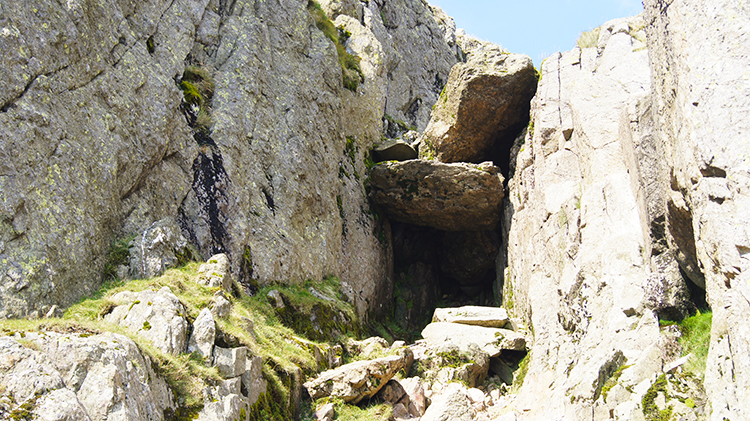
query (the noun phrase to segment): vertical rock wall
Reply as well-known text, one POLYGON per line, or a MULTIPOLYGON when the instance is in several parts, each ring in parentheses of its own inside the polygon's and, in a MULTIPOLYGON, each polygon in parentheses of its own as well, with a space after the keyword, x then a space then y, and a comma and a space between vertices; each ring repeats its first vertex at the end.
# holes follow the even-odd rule
POLYGON ((348 2, 351 12, 330 16, 352 33, 346 48, 362 57, 363 83, 355 93, 343 88, 335 47, 316 26, 304 0, 183 0, 138 4, 114 0, 107 2, 14 2, 0 5, 0 44, 2 57, 0 107, 0 316, 43 315, 52 304, 65 306, 97 289, 111 240, 144 231, 151 223, 169 216, 178 220, 186 237, 206 256, 221 250, 229 253, 233 268, 244 282, 297 282, 335 274, 352 287, 360 315, 386 308, 392 279, 389 225, 371 213, 365 192, 365 155, 380 136, 384 111, 423 128, 457 53, 445 38, 452 22, 420 1, 348 2), (192 131, 181 108, 183 94, 176 84, 188 63, 200 66, 211 75, 216 87, 209 107, 214 123, 209 134, 192 131))
MULTIPOLYGON (((520 419, 605 419, 621 404, 641 398, 628 392, 606 401, 601 397, 605 382, 623 365, 661 367, 662 359, 658 346, 659 328, 655 306, 649 304, 649 281, 660 270, 652 261, 652 222, 665 212, 655 204, 662 194, 649 172, 662 171, 647 162, 651 155, 642 150, 658 148, 653 139, 650 111, 650 71, 641 17, 611 21, 602 26, 597 46, 553 55, 542 64, 539 87, 532 103, 532 120, 525 135, 514 144, 504 229, 508 255, 500 254, 498 268, 507 267, 498 280, 504 306, 524 321, 534 335, 529 371, 513 408, 520 419)), ((651 373, 633 373, 633 385, 647 379, 651 373)))
POLYGON ((692 241, 685 241, 681 251, 690 260, 690 256, 705 277, 707 299, 713 311, 713 322, 705 382, 713 410, 712 419, 746 419, 750 417, 747 404, 750 400, 750 310, 750 218, 747 210, 750 205, 748 190, 750 183, 750 79, 747 49, 750 44, 750 7, 746 2, 726 0, 710 2, 683 0, 664 1, 649 0, 644 2, 649 31, 648 35, 659 135, 666 145, 666 157, 671 169, 670 222, 689 221, 685 230, 692 241))

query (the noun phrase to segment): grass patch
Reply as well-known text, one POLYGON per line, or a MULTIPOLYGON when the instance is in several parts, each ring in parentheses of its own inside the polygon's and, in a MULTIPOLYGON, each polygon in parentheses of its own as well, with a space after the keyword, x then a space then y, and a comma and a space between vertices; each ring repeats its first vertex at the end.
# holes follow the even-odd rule
POLYGON ((709 349, 712 320, 712 315, 711 311, 703 312, 698 311, 696 315, 685 319, 679 323, 681 334, 679 341, 683 349, 683 355, 692 354, 692 356, 686 364, 685 369, 698 375, 701 376, 705 373, 706 361, 709 349))
POLYGON ((377 403, 373 401, 363 405, 349 405, 339 398, 321 398, 314 404, 315 408, 328 403, 333 403, 335 413, 334 420, 343 421, 371 420, 374 421, 387 421, 393 419, 393 407, 385 403, 377 403))
POLYGON ((360 63, 360 58, 347 52, 344 43, 352 34, 342 28, 336 28, 332 21, 328 18, 318 2, 313 0, 308 0, 307 10, 315 20, 317 28, 321 30, 327 38, 333 42, 336 48, 339 62, 342 70, 343 86, 351 91, 356 92, 357 88, 364 80, 364 76, 361 70, 360 63))
POLYGON ((582 49, 587 48, 597 47, 599 35, 600 35, 601 27, 597 27, 589 31, 585 31, 581 33, 577 41, 577 45, 582 49))

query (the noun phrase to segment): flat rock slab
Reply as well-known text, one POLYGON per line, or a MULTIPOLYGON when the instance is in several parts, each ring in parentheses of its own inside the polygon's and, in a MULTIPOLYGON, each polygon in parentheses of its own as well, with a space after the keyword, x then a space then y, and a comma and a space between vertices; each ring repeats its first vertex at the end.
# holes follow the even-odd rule
POLYGON ((437 308, 434 313, 432 322, 440 322, 455 323, 485 327, 498 328, 503 328, 510 321, 507 312, 504 308, 494 307, 470 306, 465 306, 457 308, 437 308))
POLYGON ((365 399, 372 397, 399 371, 410 366, 413 361, 413 355, 410 349, 404 347, 396 354, 372 360, 359 361, 347 364, 338 368, 321 373, 318 377, 304 384, 309 394, 313 400, 328 396, 341 398, 344 402, 356 404, 365 399))
POLYGON ((475 344, 491 357, 500 355, 503 350, 526 351, 526 340, 524 336, 511 330, 496 328, 492 328, 454 323, 439 322, 430 324, 420 333, 430 348, 450 344, 458 346, 460 350, 468 352, 471 344, 475 344))
POLYGON ((504 196, 503 179, 499 168, 488 162, 477 164, 458 163, 448 164, 425 160, 411 160, 402 162, 386 162, 373 167, 371 173, 371 191, 370 196, 374 203, 380 206, 391 219, 416 225, 427 226, 446 231, 464 231, 493 230, 500 220, 501 201, 504 196))

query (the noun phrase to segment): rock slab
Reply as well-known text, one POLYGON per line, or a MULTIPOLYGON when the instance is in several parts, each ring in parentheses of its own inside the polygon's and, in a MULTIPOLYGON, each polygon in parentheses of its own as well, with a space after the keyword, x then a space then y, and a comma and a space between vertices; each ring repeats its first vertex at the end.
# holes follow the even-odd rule
POLYGON ((498 328, 504 328, 510 321, 507 311, 503 308, 495 307, 469 306, 464 306, 457 308, 436 308, 431 322, 438 322, 455 323, 485 327, 498 328))

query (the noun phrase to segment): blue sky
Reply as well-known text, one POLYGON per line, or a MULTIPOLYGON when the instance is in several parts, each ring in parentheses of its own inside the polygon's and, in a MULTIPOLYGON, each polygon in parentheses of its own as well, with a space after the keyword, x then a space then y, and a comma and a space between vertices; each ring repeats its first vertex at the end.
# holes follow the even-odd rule
POLYGON ((641 0, 427 0, 432 4, 439 6, 455 19, 458 28, 464 28, 467 33, 501 45, 511 52, 529 55, 537 68, 542 60, 557 51, 565 51, 573 48, 580 33, 594 28, 609 20, 639 14, 642 10, 641 0))

